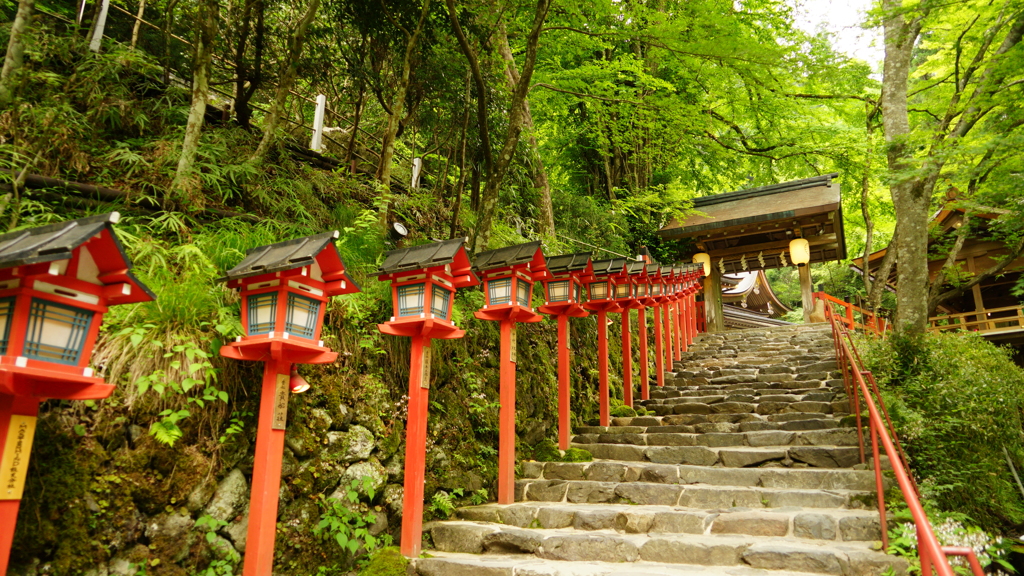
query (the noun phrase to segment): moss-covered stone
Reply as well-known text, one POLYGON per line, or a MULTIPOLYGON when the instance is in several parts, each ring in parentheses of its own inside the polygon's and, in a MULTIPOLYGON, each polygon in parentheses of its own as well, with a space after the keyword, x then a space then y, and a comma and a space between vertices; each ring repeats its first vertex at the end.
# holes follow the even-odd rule
POLYGON ((637 416, 637 412, 632 408, 628 406, 622 405, 612 407, 609 414, 613 417, 633 417, 637 416))
POLYGON ((534 447, 533 451, 535 460, 542 462, 550 462, 559 461, 561 458, 561 453, 556 445, 552 440, 545 438, 534 447))
POLYGON ((593 460, 592 454, 586 450, 578 448, 568 448, 560 461, 567 462, 589 462, 593 460))

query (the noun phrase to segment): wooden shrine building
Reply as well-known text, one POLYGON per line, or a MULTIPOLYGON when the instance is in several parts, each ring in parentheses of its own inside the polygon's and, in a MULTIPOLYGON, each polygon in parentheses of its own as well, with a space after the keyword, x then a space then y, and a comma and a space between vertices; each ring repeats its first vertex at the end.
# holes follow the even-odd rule
MULTIPOLYGON (((797 261, 806 260, 807 264, 843 260, 846 256, 839 183, 833 180, 839 174, 834 173, 767 186, 701 197, 694 200, 694 212, 683 221, 674 220, 659 231, 658 235, 667 240, 690 239, 695 245, 690 257, 706 254, 710 257, 711 272, 705 280, 705 306, 709 331, 721 331, 725 329, 722 305, 722 275, 752 270, 764 270, 794 265, 794 254, 797 261)), ((805 318, 809 316, 812 306, 809 267, 800 266, 805 318)))
POLYGON ((723 320, 726 329, 739 329, 765 327, 791 324, 781 318, 791 310, 778 299, 771 287, 763 270, 758 270, 735 274, 722 275, 723 320))
MULTIPOLYGON (((1021 299, 1010 292, 1024 273, 1024 255, 1006 265, 1000 273, 963 292, 939 304, 929 319, 929 330, 937 332, 961 329, 978 332, 991 341, 1024 347, 1024 306, 1021 299)), ((999 216, 998 210, 987 213, 970 213, 972 231, 957 254, 954 265, 958 270, 957 275, 967 281, 977 274, 981 274, 1001 262, 1010 252, 1003 243, 988 237, 988 225, 999 216)), ((965 212, 962 208, 939 210, 930 223, 928 277, 933 281, 941 271, 947 258, 945 251, 931 250, 938 241, 950 244, 957 231, 964 224, 965 212)), ((883 249, 868 255, 868 266, 872 276, 876 274, 887 251, 883 249)), ((892 268, 886 282, 891 290, 897 289, 897 262, 892 268)), ((863 258, 857 258, 853 260, 853 268, 859 271, 864 267, 863 258)), ((947 284, 942 290, 953 288, 947 284)))

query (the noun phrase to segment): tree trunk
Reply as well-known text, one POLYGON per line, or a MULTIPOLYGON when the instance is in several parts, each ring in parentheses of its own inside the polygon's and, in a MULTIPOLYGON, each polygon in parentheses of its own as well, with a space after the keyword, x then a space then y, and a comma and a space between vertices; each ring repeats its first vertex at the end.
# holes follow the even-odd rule
POLYGON ((131 40, 131 48, 135 49, 137 44, 146 5, 146 0, 140 0, 139 6, 135 22, 133 28, 131 40))
MULTIPOLYGON (((497 210, 500 187, 510 165, 524 125, 525 117, 524 103, 535 66, 540 34, 550 6, 550 0, 538 0, 531 30, 527 39, 523 69, 512 96, 510 104, 508 131, 499 156, 496 161, 493 173, 488 175, 481 197, 481 203, 479 216, 474 233, 473 252, 486 251, 491 235, 491 226, 497 210)), ((502 23, 497 32, 499 45, 507 43, 507 35, 502 23)))
POLYGON ((254 164, 262 163, 270 149, 276 139, 277 127, 283 114, 298 71, 298 67, 306 37, 308 27, 313 20, 320 5, 320 0, 310 0, 305 12, 297 24, 289 41, 287 58, 280 76, 275 97, 263 127, 263 136, 256 150, 249 161, 254 164))
MULTIPOLYGON (((539 191, 539 214, 538 221, 540 235, 546 237, 553 237, 555 232, 551 192, 551 188, 540 153, 539 148, 534 132, 534 126, 528 98, 524 98, 522 104, 524 120, 523 125, 528 137, 530 160, 529 167, 534 186, 539 191)), ((499 52, 506 64, 506 78, 510 88, 514 91, 521 79, 506 35, 502 34, 499 39, 498 48, 499 52)))
POLYGON ((204 122, 209 89, 210 69, 213 51, 213 45, 218 32, 219 14, 218 0, 204 0, 199 4, 198 32, 195 45, 191 104, 181 151, 175 175, 170 187, 171 195, 180 200, 199 200, 197 186, 192 177, 192 171, 204 122))
POLYGON ((262 82, 262 60, 265 30, 264 20, 265 10, 265 2, 261 0, 245 0, 243 10, 240 19, 240 29, 235 52, 236 85, 235 90, 235 106, 236 120, 239 126, 248 130, 251 126, 252 109, 249 103, 262 82), (254 43, 254 53, 251 76, 250 68, 245 59, 251 27, 252 9, 256 9, 256 23, 254 43))
POLYGON ((459 168, 459 176, 455 194, 456 194, 451 221, 449 238, 454 238, 457 231, 464 187, 466 178, 465 179, 467 144, 467 135, 470 116, 469 109, 469 104, 471 93, 470 79, 467 75, 465 94, 465 108, 460 141, 459 168))
POLYGON ((174 10, 179 0, 169 0, 165 8, 163 33, 164 47, 164 71, 163 80, 164 84, 169 84, 170 80, 171 55, 171 45, 172 41, 171 34, 171 29, 173 20, 174 10))
POLYGON ((927 228, 929 213, 930 194, 919 178, 904 175, 909 168, 911 152, 905 142, 910 132, 907 98, 907 89, 913 48, 920 30, 919 21, 907 22, 901 12, 900 0, 883 0, 883 6, 888 13, 884 23, 885 50, 881 107, 885 139, 887 143, 887 163, 890 174, 900 176, 890 185, 897 221, 896 227, 897 247, 899 254, 896 328, 910 333, 923 333, 927 327, 928 307, 927 228))
POLYGON ((20 0, 15 18, 11 29, 8 47, 0 77, 0 108, 7 108, 13 100, 13 75, 22 68, 24 60, 24 45, 23 36, 28 28, 34 3, 34 0, 20 0))
MULTIPOLYGON (((416 28, 411 32, 406 31, 407 35, 406 47, 403 58, 402 73, 395 96, 390 107, 390 111, 382 140, 381 156, 376 175, 377 179, 390 191, 390 184, 395 145, 400 126, 405 110, 406 98, 411 80, 412 60, 429 12, 430 0, 423 0, 420 17, 416 28)), ((385 221, 390 207, 385 205, 381 218, 385 221)))

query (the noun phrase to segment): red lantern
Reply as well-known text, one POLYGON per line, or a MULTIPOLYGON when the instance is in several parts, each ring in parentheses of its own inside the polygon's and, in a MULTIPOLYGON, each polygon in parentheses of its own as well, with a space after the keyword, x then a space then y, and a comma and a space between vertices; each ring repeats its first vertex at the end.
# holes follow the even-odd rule
POLYGON ((289 394, 305 392, 310 386, 296 371, 294 364, 320 364, 333 362, 338 354, 325 347, 320 339, 326 306, 331 296, 359 292, 359 288, 350 278, 334 243, 340 233, 333 231, 317 235, 254 248, 247 252, 245 258, 222 278, 229 288, 238 289, 241 301, 241 316, 245 335, 222 347, 219 353, 226 358, 264 362, 245 555, 243 570, 245 576, 268 575, 272 572, 279 493, 289 394))
POLYGON ((515 375, 517 358, 515 327, 517 322, 535 323, 543 319, 531 309, 534 279, 546 276, 546 266, 540 241, 528 243, 479 253, 474 259, 473 270, 483 278, 486 305, 474 315, 480 319, 500 322, 500 396, 498 474, 498 504, 511 504, 514 500, 515 472, 515 375))
POLYGON ((608 378, 607 319, 607 314, 621 311, 622 307, 615 299, 616 278, 625 273, 625 259, 613 259, 593 262, 594 276, 587 280, 588 290, 590 300, 583 305, 585 309, 597 312, 599 384, 600 426, 610 426, 610 412, 608 378))
POLYGON ((19 505, 25 483, 39 403, 45 399, 92 400, 107 398, 115 388, 95 375, 89 363, 103 317, 109 306, 150 301, 156 296, 130 273, 132 265, 122 249, 113 228, 120 215, 114 212, 0 235, 0 452, 0 574, 6 573, 19 505))
POLYGON ((568 338, 568 317, 584 317, 588 315, 581 302, 584 280, 594 274, 589 252, 550 257, 547 261, 547 274, 544 281, 546 304, 538 308, 540 312, 556 316, 558 324, 558 367, 559 389, 558 399, 559 421, 559 448, 566 451, 569 447, 570 423, 570 348, 568 338))
POLYGON ((465 248, 466 237, 387 252, 378 273, 378 279, 392 282, 393 314, 389 322, 377 326, 383 334, 412 338, 410 369, 402 528, 400 545, 402 554, 410 558, 418 557, 421 549, 424 493, 425 455, 431 358, 430 339, 459 339, 466 333, 451 322, 451 311, 456 289, 476 285, 478 281, 471 271, 465 248))

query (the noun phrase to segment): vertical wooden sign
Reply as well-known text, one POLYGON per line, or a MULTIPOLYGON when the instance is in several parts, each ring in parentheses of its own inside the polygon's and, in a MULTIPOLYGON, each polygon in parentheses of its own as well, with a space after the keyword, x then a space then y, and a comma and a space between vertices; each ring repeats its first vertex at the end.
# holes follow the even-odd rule
POLYGON ((432 355, 432 346, 424 346, 423 351, 423 356, 421 372, 421 388, 428 389, 430 388, 430 379, 432 355))
POLYGON ((274 405, 272 425, 272 429, 277 430, 285 430, 287 423, 287 412, 289 396, 289 384, 290 376, 287 374, 277 374, 274 398, 274 405))
POLYGON ((20 500, 23 494, 29 459, 35 431, 37 418, 32 416, 12 415, 10 421, 2 459, 0 463, 0 500, 20 500))
POLYGON ((511 330, 510 344, 509 348, 510 360, 513 363, 517 363, 517 325, 513 322, 511 330))

